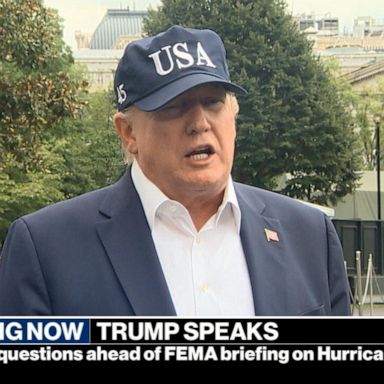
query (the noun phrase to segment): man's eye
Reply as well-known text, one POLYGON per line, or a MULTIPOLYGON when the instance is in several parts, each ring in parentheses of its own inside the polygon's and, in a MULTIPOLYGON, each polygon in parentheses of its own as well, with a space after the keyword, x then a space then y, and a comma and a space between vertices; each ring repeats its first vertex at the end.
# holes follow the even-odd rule
POLYGON ((205 100, 205 105, 208 106, 213 106, 217 105, 222 104, 224 100, 220 98, 210 98, 205 100))
POLYGON ((165 106, 164 110, 173 110, 180 109, 180 106, 178 105, 171 105, 166 107, 165 106))
POLYGON ((157 112, 158 115, 165 118, 171 118, 176 116, 179 115, 182 109, 182 105, 180 104, 171 104, 165 106, 159 110, 157 112))
POLYGON ((173 103, 171 104, 166 105, 160 110, 164 110, 173 111, 182 109, 184 106, 184 104, 182 103, 173 103))

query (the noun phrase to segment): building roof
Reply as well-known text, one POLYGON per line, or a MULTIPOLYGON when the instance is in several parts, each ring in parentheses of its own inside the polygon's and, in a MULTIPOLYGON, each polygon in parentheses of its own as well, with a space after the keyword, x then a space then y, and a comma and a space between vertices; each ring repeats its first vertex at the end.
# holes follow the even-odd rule
POLYGON ((108 60, 119 60, 123 54, 123 50, 119 49, 82 49, 73 51, 73 56, 75 60, 80 62, 88 60, 101 60, 99 61, 108 60))
POLYGON ((134 11, 119 9, 109 9, 106 14, 96 29, 91 39, 90 46, 91 49, 112 49, 114 45, 119 39, 122 36, 141 36, 143 28, 143 18, 147 15, 147 11, 134 11))
POLYGON ((367 52, 363 47, 357 46, 348 46, 350 47, 344 46, 340 46, 342 47, 336 46, 338 47, 334 47, 328 48, 320 52, 321 57, 322 56, 328 56, 349 55, 362 55, 367 54, 367 52))

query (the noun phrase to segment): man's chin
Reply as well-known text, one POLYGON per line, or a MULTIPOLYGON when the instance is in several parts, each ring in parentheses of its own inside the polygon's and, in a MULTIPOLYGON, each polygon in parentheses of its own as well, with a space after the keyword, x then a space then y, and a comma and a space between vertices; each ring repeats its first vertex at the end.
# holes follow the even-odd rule
POLYGON ((223 181, 223 179, 218 179, 216 176, 215 178, 211 177, 206 177, 204 178, 200 177, 198 178, 189 179, 186 183, 186 187, 192 192, 204 194, 205 193, 212 193, 213 195, 219 193, 224 190, 226 186, 227 180, 223 181))

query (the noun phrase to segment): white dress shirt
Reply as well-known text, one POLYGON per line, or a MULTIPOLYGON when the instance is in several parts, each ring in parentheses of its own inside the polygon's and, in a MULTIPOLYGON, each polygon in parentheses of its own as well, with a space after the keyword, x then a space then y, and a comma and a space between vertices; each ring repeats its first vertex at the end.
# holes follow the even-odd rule
POLYGON ((229 179, 222 203, 216 214, 211 217, 198 232, 195 227, 188 211, 180 202, 171 200, 154 185, 144 174, 135 160, 132 167, 132 179, 140 197, 151 232, 156 249, 177 315, 182 316, 254 316, 254 308, 252 291, 246 262, 239 234, 240 230, 241 214, 231 178, 229 179))

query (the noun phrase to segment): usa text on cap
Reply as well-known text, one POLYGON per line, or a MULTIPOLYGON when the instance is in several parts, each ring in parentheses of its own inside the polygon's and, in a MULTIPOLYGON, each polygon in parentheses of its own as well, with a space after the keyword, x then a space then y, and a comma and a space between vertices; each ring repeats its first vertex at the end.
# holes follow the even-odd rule
POLYGON ((132 42, 126 48, 116 70, 114 86, 117 99, 117 107, 120 112, 133 104, 144 111, 150 111, 158 109, 179 95, 198 85, 213 83, 221 84, 231 91, 238 93, 247 93, 243 88, 231 82, 227 65, 225 48, 221 39, 214 31, 185 28, 180 26, 174 26, 157 35, 132 42))

